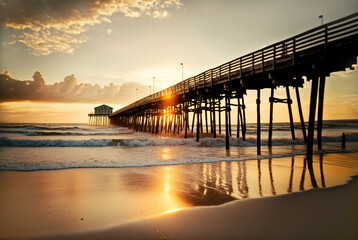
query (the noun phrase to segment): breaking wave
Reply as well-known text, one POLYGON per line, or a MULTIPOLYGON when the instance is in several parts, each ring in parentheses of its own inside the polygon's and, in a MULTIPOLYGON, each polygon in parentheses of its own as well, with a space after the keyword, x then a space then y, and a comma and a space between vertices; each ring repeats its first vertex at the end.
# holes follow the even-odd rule
MULTIPOLYGON (((199 142, 196 142, 194 138, 163 138, 141 139, 97 139, 75 140, 64 140, 60 139, 52 140, 43 140, 21 139, 11 139, 3 136, 0 140, 0 146, 23 147, 97 147, 116 146, 120 147, 124 146, 129 147, 158 146, 187 146, 210 147, 220 147, 225 146, 225 138, 201 138, 199 142)), ((301 139, 292 140, 288 138, 273 138, 273 146, 299 145, 303 145, 304 141, 301 139)), ((234 138, 230 138, 230 146, 238 146, 245 147, 256 146, 257 143, 255 138, 249 138, 245 141, 234 138)), ((358 133, 346 134, 346 141, 358 142, 358 133)), ((336 137, 323 137, 322 142, 341 142, 341 136, 336 137)), ((267 140, 262 140, 261 143, 263 145, 267 144, 267 140)))

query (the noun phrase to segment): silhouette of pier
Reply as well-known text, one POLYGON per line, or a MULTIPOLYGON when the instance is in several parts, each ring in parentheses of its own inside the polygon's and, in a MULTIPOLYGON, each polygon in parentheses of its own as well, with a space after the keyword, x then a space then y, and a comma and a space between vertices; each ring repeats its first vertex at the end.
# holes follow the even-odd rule
POLYGON ((287 104, 291 128, 292 139, 295 139, 294 127, 291 106, 293 102, 288 88, 295 88, 296 98, 304 140, 307 144, 307 159, 312 161, 313 143, 317 104, 318 105, 317 122, 317 129, 318 149, 322 148, 322 122, 325 82, 326 78, 333 72, 345 70, 352 67, 357 62, 358 50, 358 12, 332 22, 325 24, 230 61, 182 81, 161 91, 141 99, 109 115, 111 124, 132 128, 138 131, 157 133, 162 132, 174 134, 184 133, 184 138, 188 137, 188 131, 194 132, 194 126, 196 130, 196 140, 199 141, 202 132, 211 133, 215 139, 217 132, 221 135, 221 112, 224 112, 226 149, 229 149, 229 138, 232 134, 231 125, 232 121, 230 112, 233 107, 238 107, 236 136, 245 140, 246 126, 245 104, 244 97, 249 90, 257 91, 257 154, 261 155, 261 130, 260 117, 261 89, 271 89, 270 107, 268 147, 272 147, 272 128, 274 103, 282 103, 287 104), (311 94, 310 99, 308 133, 306 132, 299 91, 304 85, 305 80, 311 82, 311 94), (275 90, 279 87, 286 87, 286 99, 275 98, 275 90), (189 114, 192 120, 190 130, 189 114))

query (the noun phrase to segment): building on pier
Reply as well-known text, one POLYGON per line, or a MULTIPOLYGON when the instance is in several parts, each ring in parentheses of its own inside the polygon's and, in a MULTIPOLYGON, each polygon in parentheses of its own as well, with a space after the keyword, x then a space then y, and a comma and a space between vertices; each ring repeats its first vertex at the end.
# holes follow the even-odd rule
POLYGON ((112 114, 113 108, 104 104, 101 105, 94 108, 94 113, 92 113, 88 114, 89 120, 89 125, 96 126, 102 126, 109 125, 109 115, 112 114))

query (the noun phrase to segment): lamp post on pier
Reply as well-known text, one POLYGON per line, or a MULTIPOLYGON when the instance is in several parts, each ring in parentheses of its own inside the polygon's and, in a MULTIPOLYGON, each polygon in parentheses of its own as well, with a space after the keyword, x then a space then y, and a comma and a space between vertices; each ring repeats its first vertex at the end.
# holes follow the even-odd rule
POLYGON ((321 15, 320 14, 319 19, 321 19, 321 25, 323 25, 323 15, 321 15))
POLYGON ((182 82, 184 79, 184 67, 183 63, 180 63, 180 64, 182 67, 182 82))
POLYGON ((153 93, 154 95, 154 85, 155 77, 153 77, 153 88, 152 86, 153 93))

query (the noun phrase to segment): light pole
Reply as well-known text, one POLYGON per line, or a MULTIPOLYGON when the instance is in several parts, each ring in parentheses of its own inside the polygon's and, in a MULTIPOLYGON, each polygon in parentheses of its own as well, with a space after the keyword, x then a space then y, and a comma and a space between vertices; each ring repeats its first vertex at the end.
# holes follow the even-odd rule
POLYGON ((184 79, 184 67, 183 63, 180 63, 180 64, 182 67, 182 82, 184 79))
POLYGON ((321 19, 321 25, 323 25, 323 15, 321 15, 320 14, 319 19, 321 19))
POLYGON ((136 99, 138 102, 138 88, 136 88, 136 99))
POLYGON ((153 77, 153 87, 152 91, 153 89, 153 95, 154 93, 154 85, 155 77, 153 77))
POLYGON ((151 86, 149 86, 149 95, 151 95, 151 86))

